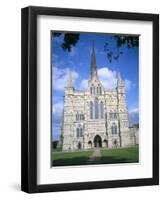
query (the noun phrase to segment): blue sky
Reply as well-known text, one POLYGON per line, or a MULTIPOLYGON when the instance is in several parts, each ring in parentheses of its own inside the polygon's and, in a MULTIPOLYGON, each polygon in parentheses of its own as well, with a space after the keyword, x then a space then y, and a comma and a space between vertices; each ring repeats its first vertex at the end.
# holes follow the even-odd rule
POLYGON ((99 34, 81 33, 80 38, 76 45, 72 48, 71 52, 64 51, 61 46, 63 39, 63 34, 59 37, 52 37, 52 77, 52 136, 53 140, 59 139, 61 121, 63 106, 64 87, 65 87, 67 80, 67 76, 69 69, 72 71, 73 83, 76 89, 84 90, 87 86, 87 82, 89 78, 92 46, 92 41, 94 41, 96 55, 96 59, 98 74, 101 81, 103 85, 106 89, 110 89, 115 88, 117 77, 119 71, 125 83, 126 91, 126 96, 128 111, 129 111, 130 121, 138 121, 138 112, 139 108, 138 103, 138 91, 139 85, 138 76, 139 72, 138 61, 138 48, 132 48, 128 49, 125 45, 119 49, 124 53, 116 60, 113 59, 111 63, 109 61, 104 50, 104 46, 107 41, 111 49, 115 52, 117 51, 116 43, 113 35, 109 34, 99 34))

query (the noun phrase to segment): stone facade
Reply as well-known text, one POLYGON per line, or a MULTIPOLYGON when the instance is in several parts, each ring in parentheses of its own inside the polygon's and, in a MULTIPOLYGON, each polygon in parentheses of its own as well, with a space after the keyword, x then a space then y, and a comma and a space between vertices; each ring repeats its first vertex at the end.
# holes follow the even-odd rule
POLYGON ((128 115, 126 104, 125 86, 120 74, 118 74, 117 81, 117 85, 115 89, 109 91, 104 88, 100 81, 98 77, 96 63, 95 51, 93 45, 91 59, 91 63, 90 78, 88 84, 88 89, 84 91, 79 91, 74 89, 72 82, 71 72, 69 72, 68 82, 65 88, 64 107, 63 113, 63 117, 61 129, 61 142, 63 151, 68 151, 82 149, 88 149, 97 147, 101 147, 110 148, 131 146, 135 144, 133 135, 130 133, 128 115))

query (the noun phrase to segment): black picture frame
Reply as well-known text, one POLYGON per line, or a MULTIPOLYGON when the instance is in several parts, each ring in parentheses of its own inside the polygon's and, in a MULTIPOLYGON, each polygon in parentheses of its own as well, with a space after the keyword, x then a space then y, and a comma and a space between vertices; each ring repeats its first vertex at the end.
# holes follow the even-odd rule
POLYGON ((22 9, 21 16, 21 78, 22 76, 21 85, 21 134, 21 190, 30 193, 64 191, 73 190, 96 189, 104 188, 127 187, 136 186, 159 185, 159 14, 132 13, 124 12, 103 11, 95 10, 69 9, 63 8, 38 7, 32 6, 22 9), (82 182, 58 184, 37 185, 37 180, 37 111, 37 15, 61 16, 82 17, 92 18, 133 20, 144 21, 149 21, 153 23, 153 178, 146 178, 122 180, 86 182, 82 182))

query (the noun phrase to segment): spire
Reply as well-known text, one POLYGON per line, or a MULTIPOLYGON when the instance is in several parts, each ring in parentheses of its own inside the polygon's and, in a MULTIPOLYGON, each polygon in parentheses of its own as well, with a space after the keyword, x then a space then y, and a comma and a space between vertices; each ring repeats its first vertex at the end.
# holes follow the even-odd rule
POLYGON ((70 88, 73 87, 72 80, 72 74, 70 68, 68 72, 67 86, 68 87, 70 88))
POLYGON ((96 59, 94 45, 94 40, 93 43, 92 48, 91 61, 91 80, 95 74, 96 76, 97 74, 96 63, 96 59))
POLYGON ((122 80, 121 75, 120 71, 119 73, 118 71, 118 80, 122 80))
POLYGON ((122 80, 121 73, 119 71, 118 73, 117 86, 124 86, 124 81, 122 80))

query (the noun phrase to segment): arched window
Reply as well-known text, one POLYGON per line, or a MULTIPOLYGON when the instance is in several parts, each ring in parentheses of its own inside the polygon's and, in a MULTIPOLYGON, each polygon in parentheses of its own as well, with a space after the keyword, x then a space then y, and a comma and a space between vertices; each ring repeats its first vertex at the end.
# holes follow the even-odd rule
POLYGON ((80 128, 80 137, 84 136, 83 135, 83 130, 84 129, 80 128))
POLYGON ((97 94, 99 94, 99 87, 97 87, 97 94))
POLYGON ((113 119, 113 114, 111 110, 110 113, 110 119, 113 119))
POLYGON ((95 102, 95 119, 98 119, 99 115, 99 110, 98 99, 96 97, 95 102))
POLYGON ((76 120, 79 120, 79 114, 77 112, 76 116, 76 120))
POLYGON ((102 91, 100 86, 99 89, 99 93, 102 94, 102 91))
POLYGON ((77 139, 80 135, 80 128, 78 128, 76 129, 77 133, 76 132, 77 135, 77 139))
POLYGON ((111 129, 113 135, 117 134, 117 125, 114 123, 113 122, 111 129))
POLYGON ((92 95, 92 87, 90 87, 90 92, 92 95))
POLYGON ((105 119, 107 119, 108 115, 109 114, 105 113, 105 119))
POLYGON ((104 112, 104 106, 102 101, 100 104, 100 112, 101 118, 103 118, 104 112))
POLYGON ((84 117, 83 116, 85 115, 81 114, 81 120, 84 120, 84 117))
POLYGON ((114 119, 117 119, 117 113, 114 113, 114 119))
POLYGON ((115 134, 117 134, 117 125, 115 125, 115 134))
POLYGON ((95 94, 95 87, 93 87, 93 94, 95 94))
POLYGON ((79 127, 77 127, 76 132, 77 138, 84 136, 83 135, 83 129, 79 124, 79 127))
POLYGON ((90 105, 90 119, 93 119, 93 102, 91 100, 90 105))

